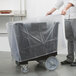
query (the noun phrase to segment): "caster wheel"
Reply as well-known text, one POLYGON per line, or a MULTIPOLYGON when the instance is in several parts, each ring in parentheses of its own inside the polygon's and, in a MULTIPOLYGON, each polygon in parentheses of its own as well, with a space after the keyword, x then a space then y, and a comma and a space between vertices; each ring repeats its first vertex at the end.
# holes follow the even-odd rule
POLYGON ((26 65, 21 65, 21 72, 26 73, 29 71, 28 68, 28 66, 26 65))
POLYGON ((17 61, 15 61, 16 65, 19 66, 20 66, 20 63, 17 61))
POLYGON ((54 57, 50 57, 46 60, 45 64, 45 68, 51 71, 56 69, 57 68, 59 64, 58 60, 54 57))

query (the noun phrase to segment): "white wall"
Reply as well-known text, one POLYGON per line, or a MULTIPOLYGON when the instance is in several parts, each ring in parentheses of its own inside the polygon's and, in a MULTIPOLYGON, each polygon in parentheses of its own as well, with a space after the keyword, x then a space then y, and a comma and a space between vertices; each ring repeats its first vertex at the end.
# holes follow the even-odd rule
MULTIPOLYGON (((56 0, 26 0, 26 5, 27 17, 25 18, 33 18, 42 17, 46 15, 47 11, 48 11, 53 7, 56 2, 56 0)), ((62 26, 59 27, 59 48, 58 46, 59 50, 58 53, 65 54, 67 53, 65 49, 66 49, 66 42, 64 38, 65 38, 64 35, 63 31, 64 33, 63 28, 64 30, 63 26, 64 27, 63 23, 62 26)), ((0 44, 0 47, 2 44, 2 48, 0 48, 0 51, 4 51, 2 50, 6 51, 10 51, 9 44, 8 45, 8 40, 4 38, 2 39, 4 39, 6 43, 4 43, 0 44), (3 47, 4 47, 4 48, 3 49, 3 47)), ((60 13, 60 11, 58 12, 58 11, 56 12, 53 14, 57 14, 57 12, 59 13, 60 13)), ((1 39, 1 41, 2 41, 2 40, 1 39)))
POLYGON ((10 9, 15 10, 20 10, 20 5, 19 7, 20 1, 21 0, 1 0, 0 3, 0 10, 12 10, 10 9), (14 6, 13 7, 13 5, 14 5, 14 6), (17 6, 16 7, 16 5, 17 5, 17 6))
POLYGON ((0 51, 10 51, 10 49, 8 41, 8 37, 6 36, 0 36, 0 51))
POLYGON ((0 10, 10 10, 15 11, 19 13, 20 13, 20 10, 24 10, 25 8, 24 3, 25 5, 24 0, 0 0, 0 10))

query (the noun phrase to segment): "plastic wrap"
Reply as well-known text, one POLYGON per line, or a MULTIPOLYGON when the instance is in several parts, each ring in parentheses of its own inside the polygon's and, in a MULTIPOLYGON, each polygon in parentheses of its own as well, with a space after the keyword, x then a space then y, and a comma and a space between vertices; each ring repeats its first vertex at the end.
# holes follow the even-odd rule
POLYGON ((58 31, 58 26, 59 22, 55 22, 54 20, 50 19, 51 17, 50 18, 46 17, 44 18, 46 19, 42 18, 40 20, 36 21, 37 20, 33 21, 28 20, 30 21, 15 22, 13 22, 6 24, 8 25, 8 29, 9 41, 11 49, 11 53, 14 59, 19 62, 25 61, 36 58, 47 55, 52 53, 57 52, 57 47, 58 31))

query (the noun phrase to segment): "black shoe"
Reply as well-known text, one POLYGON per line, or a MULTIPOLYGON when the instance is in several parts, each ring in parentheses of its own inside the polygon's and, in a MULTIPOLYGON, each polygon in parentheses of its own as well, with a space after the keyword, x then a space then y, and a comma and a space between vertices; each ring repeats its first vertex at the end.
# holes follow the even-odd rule
POLYGON ((72 62, 71 65, 72 66, 76 66, 76 62, 72 62))
POLYGON ((73 62, 69 62, 66 60, 64 61, 63 62, 62 60, 61 65, 65 65, 70 64, 73 62))

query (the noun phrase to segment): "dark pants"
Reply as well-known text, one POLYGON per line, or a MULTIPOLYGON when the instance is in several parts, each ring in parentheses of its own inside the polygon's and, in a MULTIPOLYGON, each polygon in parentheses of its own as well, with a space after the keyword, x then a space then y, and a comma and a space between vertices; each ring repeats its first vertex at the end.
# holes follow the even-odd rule
POLYGON ((76 52, 76 19, 65 19, 65 33, 68 44, 68 52, 67 59, 69 62, 73 62, 74 60, 74 52, 76 52))

